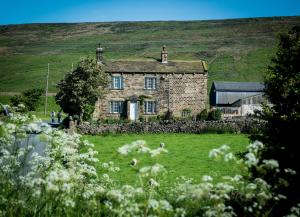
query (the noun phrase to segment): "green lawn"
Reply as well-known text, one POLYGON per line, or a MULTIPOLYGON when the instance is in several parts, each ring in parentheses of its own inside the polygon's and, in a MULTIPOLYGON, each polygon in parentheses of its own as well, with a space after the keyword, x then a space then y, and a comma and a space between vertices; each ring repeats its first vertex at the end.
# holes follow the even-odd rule
POLYGON ((100 161, 96 166, 100 174, 101 173, 107 172, 100 167, 103 162, 113 161, 115 165, 120 167, 121 171, 110 175, 116 180, 118 180, 118 184, 123 184, 127 183, 134 184, 138 184, 137 173, 137 169, 130 166, 129 164, 133 157, 139 160, 138 168, 158 163, 164 165, 168 172, 164 180, 169 183, 174 182, 176 177, 183 176, 194 178, 195 180, 200 180, 203 175, 210 175, 216 177, 217 180, 220 180, 221 176, 235 174, 239 171, 237 167, 231 163, 225 163, 222 161, 216 161, 209 158, 208 155, 211 149, 220 147, 221 145, 226 144, 230 146, 233 152, 237 152, 244 151, 246 146, 249 142, 247 135, 238 134, 153 134, 146 134, 142 135, 119 135, 97 136, 84 136, 84 138, 95 144, 95 148, 99 153, 98 157, 100 161), (151 149, 158 147, 161 142, 164 142, 169 152, 168 153, 164 153, 154 158, 149 157, 148 155, 134 154, 127 156, 122 156, 116 152, 119 147, 137 140, 145 140, 151 149))

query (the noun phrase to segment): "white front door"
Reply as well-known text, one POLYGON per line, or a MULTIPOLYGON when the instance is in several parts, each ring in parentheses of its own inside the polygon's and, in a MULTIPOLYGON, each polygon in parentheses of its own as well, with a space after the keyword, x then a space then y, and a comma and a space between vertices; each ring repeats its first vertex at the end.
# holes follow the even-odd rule
POLYGON ((136 121, 137 117, 137 103, 135 102, 130 102, 130 120, 132 121, 136 121))

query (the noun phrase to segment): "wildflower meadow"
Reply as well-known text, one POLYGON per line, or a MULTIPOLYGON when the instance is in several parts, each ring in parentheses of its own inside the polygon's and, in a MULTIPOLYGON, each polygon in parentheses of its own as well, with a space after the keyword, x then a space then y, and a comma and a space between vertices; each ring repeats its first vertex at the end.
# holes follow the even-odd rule
MULTIPOLYGON (((94 149, 94 145, 75 133, 69 134, 62 130, 54 129, 43 123, 34 116, 15 112, 0 122, 0 216, 267 216, 274 204, 281 200, 287 200, 286 196, 274 193, 272 185, 261 178, 250 179, 250 171, 253 167, 261 171, 284 172, 292 175, 296 172, 289 168, 280 171, 279 163, 274 159, 261 159, 260 154, 265 145, 257 141, 247 145, 247 150, 242 156, 232 153, 229 146, 224 145, 209 152, 209 157, 216 160, 238 165, 239 173, 231 176, 223 176, 221 181, 215 181, 213 176, 204 175, 201 181, 196 182, 188 177, 178 177, 175 183, 168 186, 162 183, 162 177, 167 171, 165 166, 157 163, 139 168, 139 155, 148 155, 153 158, 159 155, 168 155, 168 150, 163 142, 155 149, 149 148, 143 139, 117 148, 116 153, 126 156, 135 153, 128 166, 136 169, 138 185, 123 184, 122 186, 116 185, 115 180, 108 174, 120 172, 120 168, 113 162, 101 163, 101 167, 108 172, 98 173, 95 167, 99 163, 99 159, 95 157, 98 153, 94 149)), ((300 207, 292 207, 290 217, 299 215, 300 207)))

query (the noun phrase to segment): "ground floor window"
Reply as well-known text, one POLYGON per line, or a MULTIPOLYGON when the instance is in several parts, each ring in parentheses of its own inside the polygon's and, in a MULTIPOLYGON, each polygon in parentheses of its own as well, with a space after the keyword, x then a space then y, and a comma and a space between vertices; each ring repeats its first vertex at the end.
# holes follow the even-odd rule
POLYGON ((110 104, 110 113, 121 113, 123 112, 124 102, 122 101, 111 101, 110 104))
POLYGON ((144 104, 144 108, 145 114, 155 114, 156 112, 156 102, 154 101, 145 101, 144 104))

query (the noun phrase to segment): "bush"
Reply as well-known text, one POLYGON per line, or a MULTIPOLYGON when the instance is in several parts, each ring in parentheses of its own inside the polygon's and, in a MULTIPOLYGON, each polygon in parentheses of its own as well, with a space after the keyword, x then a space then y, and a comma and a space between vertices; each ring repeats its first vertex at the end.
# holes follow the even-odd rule
POLYGON ((163 120, 168 121, 174 120, 173 112, 170 110, 168 110, 164 115, 162 118, 163 120))
POLYGON ((40 102, 41 104, 41 98, 43 93, 43 89, 37 88, 33 88, 35 89, 30 89, 23 92, 22 94, 24 98, 25 102, 24 100, 25 105, 28 109, 30 111, 35 111, 39 104, 40 102))
POLYGON ((11 105, 16 107, 17 106, 20 104, 24 104, 25 99, 24 98, 22 95, 14 95, 16 96, 12 96, 10 99, 11 105))
POLYGON ((41 103, 41 99, 43 92, 43 90, 38 88, 33 88, 35 89, 29 89, 21 93, 23 94, 19 95, 11 96, 10 101, 12 105, 13 106, 17 106, 20 104, 24 104, 27 110, 31 111, 35 111, 40 103, 41 103))
POLYGON ((202 110, 198 115, 197 113, 196 119, 197 121, 201 121, 209 119, 208 118, 208 113, 207 109, 202 110))
POLYGON ((208 118, 206 119, 211 120, 221 120, 222 118, 222 114, 221 110, 217 109, 213 109, 215 110, 210 111, 208 115, 208 118))

